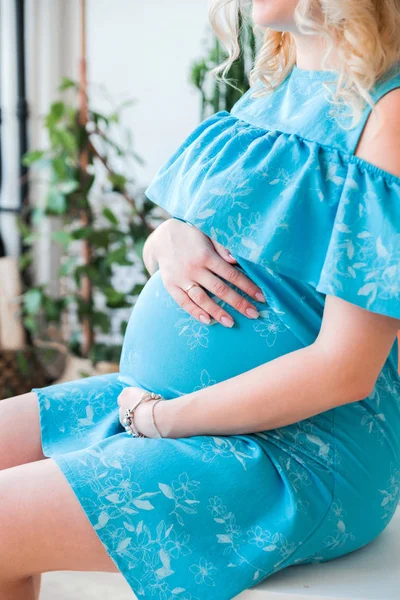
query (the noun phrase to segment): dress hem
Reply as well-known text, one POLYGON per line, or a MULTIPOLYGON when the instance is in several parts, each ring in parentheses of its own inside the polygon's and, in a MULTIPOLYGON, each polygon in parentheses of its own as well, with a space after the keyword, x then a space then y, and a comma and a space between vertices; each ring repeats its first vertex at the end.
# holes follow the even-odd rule
MULTIPOLYGON (((96 512, 92 518, 90 508, 85 503, 85 499, 77 494, 75 475, 68 462, 68 457, 63 453, 58 454, 53 451, 53 447, 49 440, 49 426, 47 418, 45 414, 47 410, 45 405, 46 393, 40 389, 34 388, 32 389, 37 395, 39 403, 41 434, 43 451, 46 456, 53 459, 63 474, 79 503, 94 531, 116 567, 119 573, 123 576, 136 598, 151 598, 146 593, 139 595, 128 578, 124 573, 119 563, 119 556, 114 556, 103 540, 99 532, 95 527, 98 522, 98 515, 96 512)), ((283 558, 280 564, 276 563, 261 579, 244 589, 243 588, 237 593, 239 594, 251 589, 265 581, 272 575, 292 565, 295 558, 310 541, 326 521, 330 513, 333 504, 335 500, 336 472, 334 468, 334 477, 332 489, 332 497, 328 503, 323 515, 304 539, 298 545, 290 555, 283 558)))
POLYGON ((41 435, 41 442, 43 454, 47 457, 51 457, 52 453, 52 445, 49 440, 49 430, 46 415, 46 409, 44 403, 45 396, 40 388, 32 388, 30 391, 35 393, 38 400, 39 410, 39 416, 41 435))
POLYGON ((58 466, 65 477, 78 501, 90 524, 107 553, 119 572, 124 578, 134 594, 136 598, 145 598, 145 596, 138 596, 131 583, 122 571, 117 559, 112 554, 95 528, 95 523, 90 519, 89 512, 81 498, 77 495, 75 488, 75 476, 67 461, 63 455, 56 455, 51 457, 58 466))

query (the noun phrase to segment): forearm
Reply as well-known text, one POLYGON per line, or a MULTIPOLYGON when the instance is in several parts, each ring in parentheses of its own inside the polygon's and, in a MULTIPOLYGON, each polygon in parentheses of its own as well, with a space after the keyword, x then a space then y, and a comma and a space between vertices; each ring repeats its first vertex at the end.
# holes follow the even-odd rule
POLYGON ((357 377, 351 372, 352 367, 336 363, 315 344, 306 347, 282 356, 244 373, 219 383, 175 399, 159 403, 156 408, 156 420, 163 435, 174 438, 198 435, 227 435, 242 434, 282 427, 318 414, 337 406, 359 400, 367 396, 369 392, 362 390, 357 377))

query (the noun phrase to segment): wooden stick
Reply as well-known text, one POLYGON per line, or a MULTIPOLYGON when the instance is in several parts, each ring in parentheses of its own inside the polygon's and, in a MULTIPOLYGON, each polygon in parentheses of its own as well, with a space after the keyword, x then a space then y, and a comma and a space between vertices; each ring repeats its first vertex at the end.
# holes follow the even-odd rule
MULTIPOLYGON (((81 47, 80 70, 79 105, 79 121, 82 126, 86 126, 88 119, 87 73, 86 48, 86 0, 81 0, 81 47)), ((82 356, 87 357, 94 341, 94 333, 89 318, 84 317, 82 323, 82 356)), ((84 274, 81 283, 81 294, 84 301, 90 304, 92 301, 93 291, 90 279, 84 274)), ((89 162, 88 149, 86 146, 80 154, 79 160, 81 172, 81 178, 84 179, 89 162)), ((91 258, 91 248, 88 240, 82 240, 83 265, 89 265, 91 258)), ((80 211, 82 227, 89 225, 89 216, 85 210, 80 211)))

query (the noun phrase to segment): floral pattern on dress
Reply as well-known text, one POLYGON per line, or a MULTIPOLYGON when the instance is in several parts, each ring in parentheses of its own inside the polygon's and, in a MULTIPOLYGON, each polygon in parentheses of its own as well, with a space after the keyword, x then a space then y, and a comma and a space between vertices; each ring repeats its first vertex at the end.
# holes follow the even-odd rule
MULTIPOLYGON (((328 411, 324 414, 311 417, 284 427, 276 428, 269 431, 255 433, 255 435, 266 440, 272 440, 289 453, 291 447, 296 447, 297 451, 296 462, 305 465, 311 465, 316 471, 327 472, 334 472, 335 465, 339 464, 340 457, 336 445, 334 436, 332 423, 333 419, 333 411, 328 411), (331 432, 328 437, 326 432, 327 430, 331 432)), ((293 461, 286 464, 290 465, 294 465, 293 461)))
POLYGON ((255 331, 260 334, 261 337, 264 338, 268 346, 272 346, 276 343, 277 337, 282 333, 287 332, 287 327, 283 324, 281 320, 277 318, 273 311, 269 310, 260 311, 260 317, 257 321, 253 326, 255 331))
MULTIPOLYGON (((400 207, 398 201, 400 193, 400 178, 339 149, 335 145, 323 144, 284 130, 263 128, 254 121, 253 115, 245 102, 239 109, 230 113, 221 111, 202 124, 197 134, 212 141, 214 132, 218 137, 218 165, 225 165, 219 171, 212 161, 200 178, 192 163, 210 152, 206 142, 193 155, 190 144, 163 166, 146 190, 147 197, 176 217, 189 222, 230 250, 233 255, 257 264, 262 264, 276 272, 309 283, 320 293, 340 296, 366 309, 400 318, 400 207), (246 144, 237 132, 246 131, 246 144)), ((191 143, 196 143, 196 130, 191 143)))
POLYGON ((208 508, 215 523, 220 526, 220 533, 216 533, 218 543, 222 545, 222 555, 227 557, 226 564, 226 568, 235 568, 240 567, 245 564, 252 569, 253 573, 252 578, 253 584, 262 580, 271 573, 271 567, 268 571, 259 564, 258 565, 246 558, 245 554, 243 550, 248 544, 257 546, 261 550, 270 554, 274 559, 278 558, 277 562, 273 565, 272 570, 276 570, 281 566, 282 562, 287 561, 295 551, 301 544, 301 541, 295 543, 289 542, 285 536, 278 531, 272 532, 263 528, 262 526, 253 526, 245 531, 238 525, 236 516, 232 511, 227 509, 220 497, 214 496, 209 499, 208 508))
MULTIPOLYGON (((200 123, 163 166, 144 193, 173 216, 191 224, 230 250, 249 278, 256 277, 268 301, 259 319, 235 330, 237 346, 214 337, 223 327, 215 322, 206 327, 188 315, 151 277, 133 309, 133 331, 125 336, 121 364, 125 371, 119 375, 94 377, 38 390, 44 447, 63 470, 97 534, 138 597, 166 600, 227 600, 288 565, 323 561, 356 550, 370 537, 386 527, 399 501, 399 377, 387 368, 366 400, 333 409, 288 426, 240 436, 197 436, 174 439, 132 439, 118 422, 117 396, 127 382, 143 381, 151 388, 163 388, 174 397, 182 390, 201 390, 223 379, 228 371, 225 350, 229 346, 233 376, 251 361, 269 360, 312 343, 320 328, 326 294, 336 295, 365 309, 400 318, 400 202, 400 179, 350 154, 362 129, 342 132, 329 112, 324 79, 316 75, 308 86, 301 85, 302 70, 296 70, 272 96, 253 100, 247 92, 230 113, 222 110, 200 123)), ((385 84, 377 89, 377 97, 391 87, 385 84)), ((392 86, 400 87, 400 72, 392 86)), ((388 361, 393 368, 394 351, 388 361)))
POLYGON ((400 501, 400 467, 392 462, 390 464, 390 474, 387 483, 386 489, 380 489, 379 491, 382 495, 381 508, 382 506, 382 518, 387 525, 392 518, 396 509, 400 501))
MULTIPOLYGON (((339 206, 327 256, 323 268, 320 284, 330 293, 335 294, 336 289, 341 294, 368 309, 380 311, 396 316, 400 302, 400 232, 392 227, 396 224, 378 212, 377 207, 381 201, 376 192, 369 191, 367 182, 360 180, 349 187, 345 196, 339 206)), ((387 202, 393 201, 388 197, 387 202)))

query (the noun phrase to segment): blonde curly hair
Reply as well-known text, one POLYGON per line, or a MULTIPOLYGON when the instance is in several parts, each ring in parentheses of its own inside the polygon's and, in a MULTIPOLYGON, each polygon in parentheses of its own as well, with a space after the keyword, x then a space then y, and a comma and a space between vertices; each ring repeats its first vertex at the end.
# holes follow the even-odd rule
MULTIPOLYGON (((370 92, 377 80, 384 76, 395 63, 400 60, 400 0, 299 0, 294 12, 294 19, 300 32, 306 34, 317 34, 326 38, 326 50, 322 58, 322 68, 328 68, 329 60, 333 55, 339 65, 338 74, 334 90, 328 76, 324 86, 332 92, 330 102, 338 109, 350 109, 351 124, 346 129, 354 127, 360 120, 366 102, 375 110, 370 92), (315 19, 316 14, 323 18, 315 19)), ((296 49, 294 40, 290 32, 281 32, 254 23, 252 27, 259 47, 254 64, 249 74, 250 87, 260 80, 264 85, 264 90, 252 93, 252 97, 259 97, 270 93, 286 78, 296 61, 296 49)), ((212 70, 217 79, 231 85, 226 75, 232 64, 240 55, 239 32, 239 15, 244 26, 251 23, 251 16, 248 10, 252 5, 252 0, 210 0, 209 11, 209 20, 213 30, 226 49, 228 56, 222 63, 212 70)))

